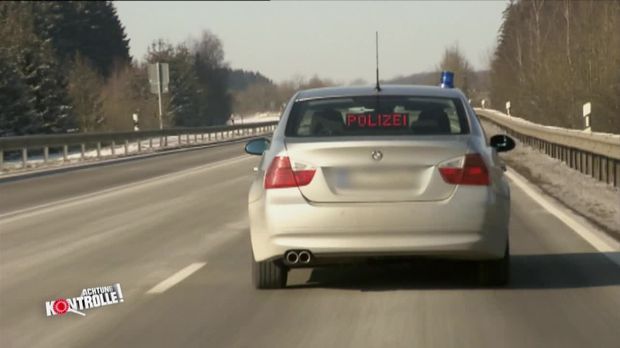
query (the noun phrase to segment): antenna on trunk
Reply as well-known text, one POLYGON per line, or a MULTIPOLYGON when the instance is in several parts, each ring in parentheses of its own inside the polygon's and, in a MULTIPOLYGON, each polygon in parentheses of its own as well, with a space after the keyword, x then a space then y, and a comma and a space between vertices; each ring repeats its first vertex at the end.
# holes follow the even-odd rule
POLYGON ((376 31, 376 87, 375 87, 377 91, 381 91, 381 89, 379 79, 379 63, 378 44, 378 31, 376 31))

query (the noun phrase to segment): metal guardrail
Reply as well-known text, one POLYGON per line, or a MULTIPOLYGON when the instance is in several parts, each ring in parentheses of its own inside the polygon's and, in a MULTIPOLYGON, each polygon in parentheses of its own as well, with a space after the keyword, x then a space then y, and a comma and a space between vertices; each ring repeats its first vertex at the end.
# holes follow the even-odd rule
POLYGON ((496 110, 475 108, 477 115, 493 123, 506 130, 508 134, 554 158, 561 160, 570 167, 599 180, 617 187, 620 187, 620 135, 592 132, 556 127, 545 126, 533 123, 517 117, 508 116, 496 110))
POLYGON ((80 146, 80 153, 79 160, 85 160, 87 149, 93 148, 96 153, 95 158, 102 159, 102 149, 109 149, 112 156, 129 155, 129 144, 137 143, 137 154, 147 150, 153 150, 154 144, 160 149, 202 144, 215 141, 230 139, 235 136, 256 135, 272 132, 278 122, 263 122, 250 124, 187 128, 175 128, 169 129, 126 132, 109 132, 40 135, 26 136, 0 137, 0 170, 4 169, 5 165, 4 160, 5 152, 14 151, 21 151, 21 168, 28 168, 29 151, 35 149, 43 152, 43 164, 50 161, 50 149, 61 149, 63 162, 69 162, 69 148, 80 146), (171 142, 169 137, 177 137, 176 142, 171 142), (122 149, 116 149, 120 145, 122 149))

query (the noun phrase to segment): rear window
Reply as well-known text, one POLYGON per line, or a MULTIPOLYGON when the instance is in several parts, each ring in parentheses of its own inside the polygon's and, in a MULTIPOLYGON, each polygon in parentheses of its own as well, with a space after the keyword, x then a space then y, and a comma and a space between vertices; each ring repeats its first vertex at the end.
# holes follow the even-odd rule
POLYGON ((347 97, 301 101, 294 104, 286 126, 285 135, 289 137, 369 136, 404 135, 440 135, 463 134, 470 133, 463 105, 458 98, 417 97, 386 97, 366 96, 364 97, 347 97))

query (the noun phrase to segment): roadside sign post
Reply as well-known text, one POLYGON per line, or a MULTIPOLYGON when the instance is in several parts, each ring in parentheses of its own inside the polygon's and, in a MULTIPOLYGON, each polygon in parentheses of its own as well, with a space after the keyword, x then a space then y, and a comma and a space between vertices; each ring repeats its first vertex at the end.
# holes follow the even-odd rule
POLYGON ((138 114, 136 113, 135 112, 132 116, 134 127, 134 131, 139 131, 139 123, 138 114))
POLYGON ((586 102, 588 103, 583 104, 583 109, 584 127, 584 131, 587 132, 591 132, 590 118, 591 112, 591 102, 586 102))
POLYGON ((157 94, 158 98, 159 116, 159 128, 163 130, 163 117, 162 94, 168 92, 169 76, 169 67, 168 63, 160 63, 158 62, 154 64, 149 64, 148 69, 148 73, 149 81, 151 88, 151 93, 157 94))

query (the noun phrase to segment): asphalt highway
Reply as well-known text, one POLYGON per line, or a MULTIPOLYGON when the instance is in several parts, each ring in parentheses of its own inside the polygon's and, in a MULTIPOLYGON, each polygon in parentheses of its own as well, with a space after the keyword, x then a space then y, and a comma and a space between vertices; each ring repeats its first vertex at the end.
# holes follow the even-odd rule
POLYGON ((512 281, 507 288, 480 288, 472 281, 470 265, 451 262, 422 261, 411 264, 348 266, 330 269, 292 270, 286 290, 254 290, 250 280, 250 249, 247 212, 247 190, 258 158, 244 155, 242 143, 226 145, 0 183, 0 347, 611 347, 620 347, 620 267, 607 256, 618 257, 617 252, 601 253, 513 184, 510 235, 512 254, 512 281), (71 313, 47 318, 44 301, 78 296, 83 288, 112 285, 120 282, 124 296, 123 303, 87 310, 84 317, 71 313))

